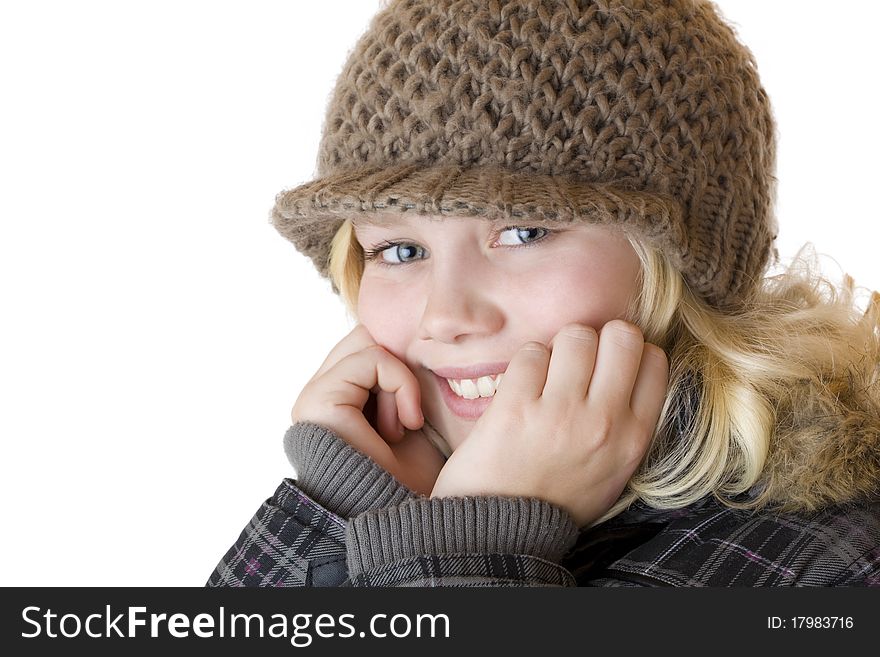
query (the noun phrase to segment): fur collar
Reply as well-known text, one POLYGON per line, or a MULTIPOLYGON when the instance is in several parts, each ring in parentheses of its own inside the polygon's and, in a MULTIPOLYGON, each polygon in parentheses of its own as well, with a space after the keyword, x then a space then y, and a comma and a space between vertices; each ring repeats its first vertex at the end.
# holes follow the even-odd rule
POLYGON ((791 402, 786 410, 778 414, 779 420, 776 433, 773 437, 760 484, 768 501, 788 511, 815 511, 830 505, 880 499, 880 400, 871 395, 871 386, 849 381, 832 390, 815 380, 803 382, 791 395, 791 402))

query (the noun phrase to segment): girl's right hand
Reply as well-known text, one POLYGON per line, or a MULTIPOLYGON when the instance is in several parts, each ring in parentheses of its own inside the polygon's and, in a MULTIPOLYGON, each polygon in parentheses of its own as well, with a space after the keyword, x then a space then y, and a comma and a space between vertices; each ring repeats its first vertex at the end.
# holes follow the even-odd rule
POLYGON ((365 454, 411 490, 424 495, 429 495, 446 460, 420 429, 424 423, 421 408, 419 384, 415 376, 404 363, 376 343, 363 324, 359 324, 337 344, 299 395, 292 412, 292 422, 311 422, 331 430, 360 452, 365 454), (375 429, 364 413, 371 395, 375 395, 375 429), (401 431, 402 427, 411 431, 401 431))

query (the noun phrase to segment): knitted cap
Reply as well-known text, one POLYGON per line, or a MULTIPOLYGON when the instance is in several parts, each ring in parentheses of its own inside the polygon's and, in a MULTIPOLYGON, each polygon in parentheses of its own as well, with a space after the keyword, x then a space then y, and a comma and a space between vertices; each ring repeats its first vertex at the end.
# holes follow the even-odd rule
POLYGON ((337 81, 325 118, 315 180, 278 194, 272 213, 272 223, 327 277, 330 241, 344 219, 375 210, 509 220, 526 227, 530 220, 614 224, 641 235, 665 252, 697 295, 719 310, 735 306, 756 286, 776 248, 774 119, 751 52, 739 43, 713 3, 696 0, 393 0, 375 16, 351 53, 337 81))

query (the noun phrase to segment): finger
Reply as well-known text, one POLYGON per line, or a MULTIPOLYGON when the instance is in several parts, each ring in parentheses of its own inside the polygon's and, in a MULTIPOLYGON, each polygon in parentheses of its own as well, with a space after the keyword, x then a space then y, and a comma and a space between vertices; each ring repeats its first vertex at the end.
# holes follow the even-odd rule
POLYGON ((400 441, 404 435, 404 428, 399 419, 395 395, 380 389, 377 393, 377 430, 381 437, 391 444, 400 441))
POLYGON ((603 326, 599 336, 599 342, 593 375, 589 385, 588 396, 592 402, 606 409, 629 409, 631 396, 642 358, 644 343, 643 335, 638 327, 622 320, 612 320, 603 326))
POLYGON ((668 388, 668 359, 664 351, 659 347, 647 342, 644 346, 643 355, 630 403, 633 414, 649 429, 651 436, 656 427, 666 399, 668 388))
POLYGON ((352 404, 358 405, 361 410, 374 387, 378 396, 382 391, 393 394, 398 416, 406 426, 419 425, 421 417, 420 404, 420 391, 417 379, 405 364, 381 346, 374 344, 358 352, 345 357, 323 375, 333 381, 339 381, 355 390, 340 391, 343 398, 347 392, 352 404))
POLYGON ((369 332, 363 324, 358 323, 346 336, 335 345, 326 358, 313 377, 313 379, 322 375, 344 358, 349 355, 360 351, 371 345, 376 343, 369 332))
POLYGON ((522 399, 538 399, 542 394, 547 375, 547 369, 551 354, 548 346, 534 340, 523 345, 513 356, 503 376, 503 384, 497 388, 496 396, 503 394, 505 398, 509 396, 522 399))
POLYGON ((551 356, 548 369, 547 379, 543 392, 543 396, 570 395, 582 400, 586 397, 596 360, 599 337, 595 329, 584 324, 568 324, 561 329, 551 342, 551 356))

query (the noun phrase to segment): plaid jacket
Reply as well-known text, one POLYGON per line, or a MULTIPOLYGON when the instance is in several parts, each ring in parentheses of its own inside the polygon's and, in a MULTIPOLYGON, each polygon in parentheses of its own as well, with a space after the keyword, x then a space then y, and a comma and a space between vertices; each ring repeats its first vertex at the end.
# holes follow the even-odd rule
MULTIPOLYGON (((507 554, 475 549, 469 552, 433 550, 431 554, 413 554, 412 545, 418 536, 401 536, 398 543, 367 564, 359 560, 355 574, 350 572, 349 562, 357 556, 351 545, 375 539, 369 528, 381 527, 383 515, 399 511, 394 508, 371 509, 348 520, 326 509, 299 488, 296 481, 285 478, 272 497, 266 500, 208 579, 207 586, 464 586, 468 587, 505 586, 880 586, 880 502, 837 506, 809 516, 746 512, 721 506, 711 498, 672 512, 653 510, 637 504, 609 521, 578 534, 573 545, 558 562, 527 554, 507 554), (365 515, 380 524, 363 522, 365 515)), ((409 500, 402 505, 426 502, 409 500)))

